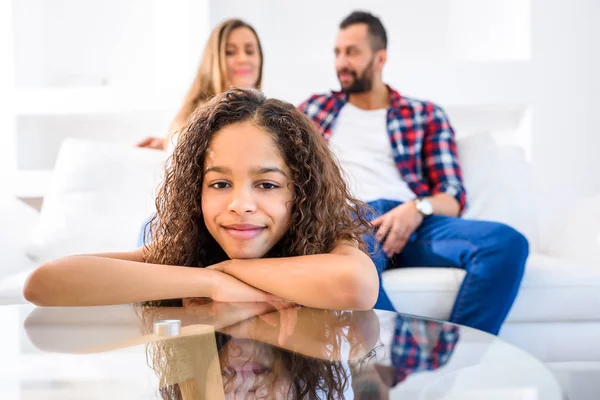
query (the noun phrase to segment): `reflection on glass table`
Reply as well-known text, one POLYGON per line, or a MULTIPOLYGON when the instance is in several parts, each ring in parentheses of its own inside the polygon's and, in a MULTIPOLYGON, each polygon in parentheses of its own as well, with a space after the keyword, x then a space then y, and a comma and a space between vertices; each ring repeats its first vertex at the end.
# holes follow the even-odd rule
POLYGON ((30 306, 0 306, 0 315, 11 329, 0 345, 7 361, 0 368, 0 399, 43 399, 66 398, 89 399, 233 399, 242 398, 395 399, 564 399, 554 376, 537 359, 491 335, 466 327, 389 312, 375 311, 331 311, 262 303, 242 304, 216 303, 200 300, 186 302, 187 307, 150 308, 143 309, 130 306, 50 308, 37 308, 30 306), (163 336, 154 332, 155 323, 164 320, 178 321, 181 327, 175 336, 163 336))

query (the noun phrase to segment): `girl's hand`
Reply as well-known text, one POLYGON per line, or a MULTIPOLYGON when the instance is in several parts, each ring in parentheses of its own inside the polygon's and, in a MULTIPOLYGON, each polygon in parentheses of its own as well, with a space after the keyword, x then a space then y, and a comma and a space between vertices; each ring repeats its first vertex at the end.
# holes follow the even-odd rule
POLYGON ((225 265, 229 262, 231 261, 227 260, 222 262, 215 264, 212 265, 204 268, 208 269, 223 272, 225 272, 225 265))
POLYGON ((269 293, 260 290, 218 270, 214 269, 211 298, 215 301, 224 302, 280 302, 284 300, 269 293))
POLYGON ((300 307, 293 303, 271 303, 277 310, 277 312, 261 315, 258 317, 273 327, 279 326, 278 345, 280 346, 284 346, 288 339, 290 337, 294 334, 298 319, 298 311, 300 307))

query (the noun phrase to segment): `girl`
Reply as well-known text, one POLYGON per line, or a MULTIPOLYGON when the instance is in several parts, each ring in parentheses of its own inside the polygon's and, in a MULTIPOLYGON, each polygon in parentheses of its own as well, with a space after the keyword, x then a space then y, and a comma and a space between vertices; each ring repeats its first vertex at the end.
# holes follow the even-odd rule
POLYGON ((378 295, 377 272, 369 256, 359 249, 360 239, 368 226, 364 205, 350 195, 339 168, 313 123, 292 105, 275 99, 266 99, 259 91, 236 89, 219 96, 197 109, 184 129, 167 169, 156 203, 157 212, 150 224, 151 243, 134 251, 114 254, 72 256, 42 265, 30 275, 23 292, 31 303, 48 306, 113 304, 176 299, 169 305, 181 305, 181 298, 205 297, 227 302, 284 300, 309 307, 331 309, 371 309, 378 295))
POLYGON ((253 27, 240 19, 229 19, 221 23, 212 31, 204 50, 201 62, 192 85, 185 98, 182 106, 169 128, 167 136, 163 138, 149 137, 138 143, 137 147, 151 148, 161 150, 169 149, 178 132, 184 127, 188 119, 197 106, 207 101, 215 95, 223 92, 232 86, 247 88, 261 88, 262 81, 263 55, 261 44, 257 34, 253 27))

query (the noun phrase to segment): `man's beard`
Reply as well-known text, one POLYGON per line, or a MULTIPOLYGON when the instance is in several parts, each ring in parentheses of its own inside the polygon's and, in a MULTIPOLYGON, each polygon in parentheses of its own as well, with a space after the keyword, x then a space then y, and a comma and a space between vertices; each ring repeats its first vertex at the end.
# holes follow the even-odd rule
POLYGON ((352 71, 345 69, 338 71, 338 80, 339 78, 339 74, 343 73, 347 73, 351 74, 354 79, 352 83, 349 87, 344 88, 340 80, 340 84, 344 93, 349 94, 356 94, 363 93, 367 92, 371 90, 373 85, 373 61, 372 59, 363 72, 359 78, 358 74, 354 71, 352 71))

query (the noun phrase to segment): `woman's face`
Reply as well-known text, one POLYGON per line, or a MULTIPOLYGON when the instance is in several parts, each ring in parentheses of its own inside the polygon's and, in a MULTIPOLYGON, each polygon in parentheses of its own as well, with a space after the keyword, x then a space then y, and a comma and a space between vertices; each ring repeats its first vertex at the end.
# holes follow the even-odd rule
POLYGON ((291 180, 291 173, 270 134, 249 121, 226 126, 214 135, 206 154, 202 193, 202 211, 205 224, 209 232, 231 259, 261 258, 279 241, 288 230, 291 217, 291 206, 293 194, 290 188, 291 180))
POLYGON ((259 77, 261 65, 261 58, 257 38, 249 28, 245 27, 239 27, 230 32, 225 48, 226 80, 226 89, 235 86, 243 88, 255 88, 259 77))

